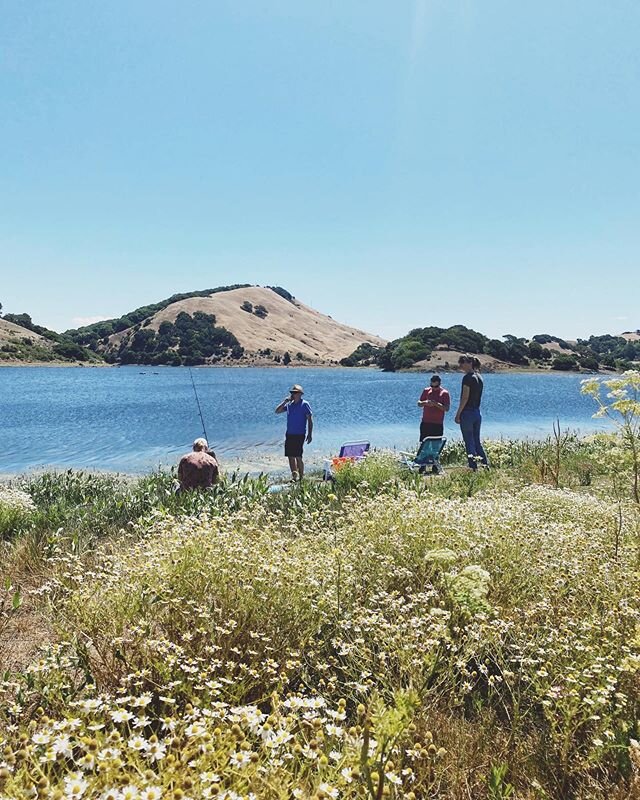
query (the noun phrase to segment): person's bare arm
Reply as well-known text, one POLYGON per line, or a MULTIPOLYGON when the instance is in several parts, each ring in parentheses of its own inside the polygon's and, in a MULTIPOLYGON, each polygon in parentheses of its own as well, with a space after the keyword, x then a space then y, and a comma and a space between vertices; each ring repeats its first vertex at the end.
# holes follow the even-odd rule
POLYGON ((447 411, 449 406, 446 406, 442 403, 437 401, 431 400, 424 401, 419 401, 418 404, 420 406, 432 406, 447 411))
POLYGON ((278 414, 285 412, 290 401, 290 397, 286 397, 275 409, 275 413, 278 414))
POLYGON ((417 404, 420 407, 431 406, 439 408, 448 412, 449 406, 437 401, 430 399, 425 400, 419 400, 417 404))
POLYGON ((306 439, 307 444, 310 444, 312 441, 313 423, 313 420, 312 415, 308 415, 307 418, 308 431, 306 439))
POLYGON ((460 416, 462 412, 466 406, 470 395, 470 390, 468 386, 464 385, 462 388, 460 403, 455 417, 455 421, 458 425, 460 422, 460 416))

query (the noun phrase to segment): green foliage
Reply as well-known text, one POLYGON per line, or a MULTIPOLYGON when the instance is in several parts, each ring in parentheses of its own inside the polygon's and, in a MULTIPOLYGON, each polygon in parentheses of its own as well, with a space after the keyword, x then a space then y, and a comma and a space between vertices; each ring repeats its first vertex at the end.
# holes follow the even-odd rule
POLYGON ((266 288, 270 289, 281 297, 290 302, 294 302, 295 298, 292 294, 285 289, 281 287, 277 286, 267 286, 266 288))
POLYGON ((22 337, 19 339, 11 339, 0 347, 0 360, 24 362, 41 362, 46 363, 56 360, 53 349, 39 343, 29 340, 28 344, 22 337))
POLYGON ((401 474, 398 458, 392 454, 381 453, 368 455, 356 463, 345 462, 335 473, 334 485, 336 490, 342 493, 349 492, 355 489, 363 490, 374 494, 397 484, 401 474))
POLYGON ((157 332, 150 328, 141 327, 123 338, 117 350, 108 351, 107 356, 111 361, 127 364, 142 364, 195 365, 217 360, 227 357, 238 358, 244 353, 236 337, 223 327, 217 327, 215 315, 210 315, 197 311, 192 316, 183 311, 179 313, 174 323, 163 321, 157 332))
POLYGON ((487 342, 484 347, 484 352, 494 358, 505 361, 508 359, 508 350, 505 343, 497 339, 492 339, 487 342))
POLYGON ((33 323, 31 318, 27 313, 15 314, 9 313, 4 316, 5 321, 11 322, 35 333, 53 343, 53 347, 49 347, 38 340, 33 340, 27 337, 14 338, 0 349, 0 359, 9 357, 13 360, 24 361, 39 361, 43 362, 56 361, 95 361, 99 359, 85 348, 78 345, 70 338, 64 334, 60 334, 33 323))
POLYGON ((247 300, 246 300, 241 304, 240 308, 244 311, 249 313, 253 313, 253 304, 247 300))
POLYGON ((401 369, 412 367, 416 362, 428 358, 430 353, 424 343, 417 339, 408 337, 388 345, 380 357, 381 365, 386 371, 395 371, 401 369))
POLYGON ((282 362, 285 366, 286 365, 290 364, 292 359, 291 358, 289 351, 285 352, 282 358, 282 362))
POLYGON ((261 319, 265 319, 268 315, 268 311, 264 305, 259 304, 254 307, 253 314, 261 319))
POLYGON ((533 342, 532 345, 527 345, 526 340, 511 335, 507 335, 503 337, 505 341, 494 339, 490 340, 484 344, 484 352, 494 358, 515 364, 524 365, 529 364, 529 357, 539 357, 539 355, 532 355, 532 352, 541 355, 542 351, 542 347, 537 342, 533 342))
POLYGON ((578 360, 576 354, 571 354, 557 353, 554 357, 551 365, 552 369, 560 371, 574 371, 578 369, 578 360))
POLYGON ((67 340, 56 343, 53 348, 53 351, 56 356, 62 359, 66 359, 82 361, 86 361, 90 359, 90 355, 86 348, 84 348, 70 340, 67 340))
POLYGON ((532 340, 528 346, 528 354, 531 359, 538 360, 543 360, 545 351, 550 352, 544 348, 538 341, 532 340))
POLYGON ((418 361, 428 358, 435 347, 439 345, 445 345, 451 349, 465 352, 482 353, 485 344, 489 341, 487 337, 462 325, 456 325, 448 328, 430 327, 413 329, 406 336, 391 342, 379 353, 376 359, 378 365, 387 372, 411 367, 418 361))
POLYGON ((627 371, 619 377, 602 381, 598 379, 583 381, 582 392, 593 398, 599 408, 594 416, 608 418, 615 424, 618 433, 617 442, 612 442, 612 446, 607 449, 606 457, 610 470, 618 476, 629 475, 634 500, 640 507, 640 371, 627 371), (603 398, 603 389, 607 391, 603 398))
POLYGON ((539 334, 532 337, 532 341, 538 342, 542 345, 547 344, 554 342, 559 345, 563 349, 570 350, 574 349, 566 341, 558 337, 548 334, 539 334))
POLYGON ((195 297, 205 297, 209 295, 241 288, 249 288, 251 284, 236 284, 228 286, 223 286, 212 289, 200 290, 192 292, 177 294, 159 302, 138 308, 119 318, 110 319, 67 331, 68 336, 81 345, 85 345, 94 350, 99 349, 100 340, 113 334, 127 329, 141 322, 174 303, 195 297))
POLYGON ((19 507, 5 504, 0 501, 0 542, 14 538, 23 534, 30 529, 32 519, 31 512, 19 507))
POLYGON ((347 367, 360 366, 368 366, 376 363, 383 352, 384 348, 372 344, 368 342, 364 342, 355 349, 351 355, 340 360, 340 364, 347 367))
POLYGON ((508 765, 503 763, 499 763, 491 766, 487 782, 488 796, 489 800, 508 800, 508 798, 514 797, 515 790, 513 785, 506 780, 508 772, 508 765))
POLYGON ((589 353, 581 354, 579 363, 581 368, 583 369, 595 371, 599 369, 599 361, 593 354, 589 353))
POLYGON ((512 363, 522 365, 528 364, 529 349, 525 339, 513 336, 514 335, 504 335, 506 354, 506 360, 512 363))
MULTIPOLYGON (((619 369, 629 369, 634 359, 640 359, 640 342, 628 342, 622 337, 607 336, 591 337, 587 340, 579 340, 575 348, 561 338, 547 334, 536 334, 529 343, 525 338, 505 334, 503 341, 489 338, 464 326, 458 325, 447 329, 432 327, 414 329, 404 337, 393 341, 374 356, 375 361, 382 369, 390 371, 411 367, 417 361, 428 357, 437 345, 446 345, 449 349, 472 353, 484 353, 496 359, 514 364, 526 366, 530 359, 536 361, 549 361, 553 356, 552 369, 565 371, 578 369, 597 370, 601 363, 619 369), (544 344, 557 343, 566 352, 551 352, 544 344)), ((340 362, 347 366, 352 366, 360 360, 357 352, 340 362)))
POLYGON ((53 338, 60 335, 41 326, 34 324, 30 315, 23 313, 16 314, 12 313, 8 313, 4 315, 5 321, 15 324, 47 338, 53 338))
POLYGON ((595 357, 600 359, 607 358, 610 365, 617 359, 628 361, 640 360, 640 341, 627 341, 624 337, 607 335, 591 336, 586 340, 578 339, 578 345, 583 348, 587 348, 595 357))

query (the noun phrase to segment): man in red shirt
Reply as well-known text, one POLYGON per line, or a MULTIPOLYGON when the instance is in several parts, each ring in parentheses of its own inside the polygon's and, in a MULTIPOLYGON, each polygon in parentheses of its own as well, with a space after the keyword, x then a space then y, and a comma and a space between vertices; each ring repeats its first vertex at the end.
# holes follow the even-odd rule
POLYGON ((420 441, 427 437, 443 437, 444 416, 450 407, 450 397, 449 392, 441 387, 441 377, 435 374, 431 376, 430 385, 423 390, 417 405, 423 408, 423 414, 420 429, 420 441))

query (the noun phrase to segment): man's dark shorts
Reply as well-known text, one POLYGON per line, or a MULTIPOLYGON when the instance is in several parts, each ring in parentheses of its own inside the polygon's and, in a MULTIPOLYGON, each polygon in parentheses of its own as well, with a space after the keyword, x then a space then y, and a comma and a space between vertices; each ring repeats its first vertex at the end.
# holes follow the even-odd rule
POLYGON ((285 441, 285 456, 292 457, 301 458, 303 454, 303 447, 305 439, 305 434, 286 434, 285 441))
POLYGON ((444 429, 443 423, 433 423, 422 421, 420 427, 420 441, 427 437, 442 437, 444 429))

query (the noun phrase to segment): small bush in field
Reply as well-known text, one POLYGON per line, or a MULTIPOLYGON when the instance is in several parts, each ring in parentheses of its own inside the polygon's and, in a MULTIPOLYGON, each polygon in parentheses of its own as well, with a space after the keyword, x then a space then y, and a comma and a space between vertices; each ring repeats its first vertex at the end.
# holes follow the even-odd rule
POLYGON ((30 526, 34 512, 36 508, 31 498, 27 493, 11 487, 0 485, 0 540, 9 539, 24 531, 30 526))

